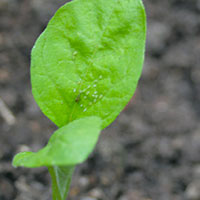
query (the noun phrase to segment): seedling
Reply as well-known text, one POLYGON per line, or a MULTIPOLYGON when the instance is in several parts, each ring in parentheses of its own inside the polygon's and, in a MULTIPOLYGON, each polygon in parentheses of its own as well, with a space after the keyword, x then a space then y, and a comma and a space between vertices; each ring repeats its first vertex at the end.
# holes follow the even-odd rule
POLYGON ((37 167, 46 166, 51 174, 52 182, 52 186, 53 200, 66 200, 71 178, 75 166, 85 161, 94 148, 101 130, 113 122, 129 101, 133 95, 142 70, 144 55, 146 27, 146 21, 144 8, 141 0, 74 0, 59 9, 49 23, 45 31, 41 34, 33 48, 31 56, 31 75, 32 91, 35 99, 41 109, 46 116, 60 128, 51 136, 51 137, 46 147, 35 153, 31 152, 26 152, 20 153, 14 158, 13 165, 32 168, 37 167))

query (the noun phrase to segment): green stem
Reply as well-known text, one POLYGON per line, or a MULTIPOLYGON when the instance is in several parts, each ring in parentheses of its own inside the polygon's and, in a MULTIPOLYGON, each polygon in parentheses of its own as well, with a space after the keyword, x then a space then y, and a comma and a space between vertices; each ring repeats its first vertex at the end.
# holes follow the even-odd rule
POLYGON ((71 166, 63 167, 54 166, 52 167, 48 167, 49 172, 50 172, 52 183, 52 199, 55 200, 66 200, 69 191, 71 180, 71 179, 74 169, 75 168, 71 166))

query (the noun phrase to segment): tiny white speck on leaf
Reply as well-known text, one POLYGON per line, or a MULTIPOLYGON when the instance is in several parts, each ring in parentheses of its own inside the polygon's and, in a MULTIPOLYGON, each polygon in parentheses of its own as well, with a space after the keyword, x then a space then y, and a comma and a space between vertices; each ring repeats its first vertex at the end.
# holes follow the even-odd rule
POLYGON ((83 111, 84 112, 88 111, 87 110, 86 107, 83 111))
POLYGON ((84 96, 84 100, 85 99, 88 97, 84 96))
POLYGON ((96 84, 94 84, 93 87, 96 87, 96 84))
POLYGON ((75 94, 76 90, 76 89, 74 89, 73 91, 75 94))
POLYGON ((91 91, 87 91, 86 95, 88 95, 90 92, 91 91))
POLYGON ((102 79, 102 75, 101 76, 100 74, 99 79, 102 79))
POLYGON ((97 94, 99 92, 95 91, 94 94, 97 94))
POLYGON ((83 107, 83 104, 81 104, 80 107, 83 107))

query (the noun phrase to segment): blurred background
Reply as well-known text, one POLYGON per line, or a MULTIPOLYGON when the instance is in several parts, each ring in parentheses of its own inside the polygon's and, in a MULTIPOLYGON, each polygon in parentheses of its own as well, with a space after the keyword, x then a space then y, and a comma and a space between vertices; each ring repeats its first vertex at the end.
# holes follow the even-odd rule
MULTIPOLYGON (((148 28, 146 58, 143 73, 136 93, 133 100, 112 125, 103 131, 95 151, 85 163, 77 167, 73 180, 69 200, 200 200, 200 96, 200 0, 144 0, 148 19, 148 28)), ((50 179, 46 168, 32 169, 12 168, 11 163, 13 157, 17 152, 30 149, 35 151, 44 146, 51 134, 56 128, 40 111, 33 99, 31 92, 29 72, 30 68, 30 52, 35 40, 45 27, 48 21, 58 7, 62 5, 67 0, 0 0, 0 200, 51 200, 50 179)))

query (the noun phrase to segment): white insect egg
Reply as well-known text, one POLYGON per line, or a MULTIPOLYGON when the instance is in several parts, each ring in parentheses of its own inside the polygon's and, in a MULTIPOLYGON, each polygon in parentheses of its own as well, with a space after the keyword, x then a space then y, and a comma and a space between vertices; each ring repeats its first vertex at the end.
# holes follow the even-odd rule
POLYGON ((87 111, 87 108, 86 108, 82 111, 85 112, 87 111))
POLYGON ((74 89, 73 91, 75 94, 76 90, 76 89, 74 89))

